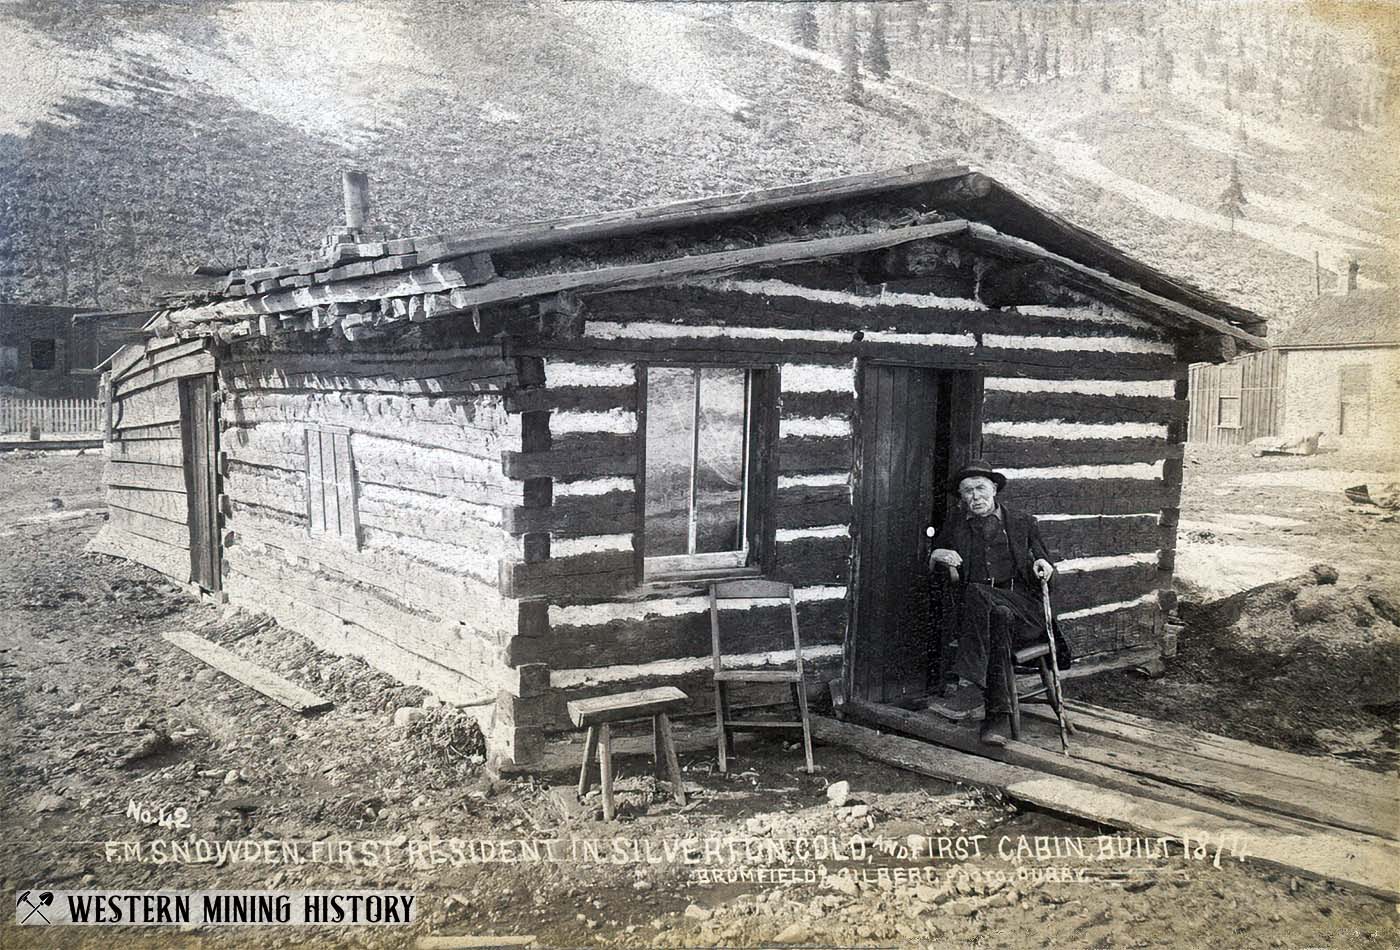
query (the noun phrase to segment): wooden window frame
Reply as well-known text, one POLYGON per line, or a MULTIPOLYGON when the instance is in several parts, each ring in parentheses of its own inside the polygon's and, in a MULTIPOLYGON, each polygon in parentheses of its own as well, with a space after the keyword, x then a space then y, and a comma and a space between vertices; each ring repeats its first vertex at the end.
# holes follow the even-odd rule
MULTIPOLYGON (((659 362, 638 363, 636 367, 638 395, 638 461, 635 490, 637 519, 635 564, 639 583, 645 586, 701 585, 715 580, 763 576, 770 567, 774 530, 773 512, 776 500, 776 466, 774 462, 778 433, 778 365, 743 361, 687 362, 681 363, 659 362), (745 435, 741 526, 744 542, 738 551, 648 557, 645 550, 647 449, 646 442, 647 378, 650 368, 695 369, 735 369, 745 371, 745 435)), ((695 459, 692 454, 691 471, 693 492, 695 459)))
POLYGON ((59 348, 57 338, 47 337, 36 337, 30 339, 29 348, 29 370, 36 372, 53 372, 58 370, 59 348), (46 365, 39 366, 36 345, 46 345, 47 353, 46 365))
POLYGON ((1214 426, 1218 429, 1235 430, 1242 429, 1244 424, 1243 400, 1244 384, 1244 368, 1241 362, 1230 362, 1221 367, 1218 375, 1220 388, 1216 398, 1214 426), (1233 422, 1225 422, 1225 409, 1227 402, 1233 402, 1235 410, 1233 422))
POLYGON ((309 538, 333 540, 349 549, 358 551, 361 547, 358 514, 358 486, 350 439, 351 429, 342 426, 306 424, 304 428, 304 471, 307 479, 306 504, 308 519, 307 533, 309 538), (335 469, 329 484, 335 486, 336 508, 336 525, 333 530, 327 523, 325 461, 324 436, 330 436, 332 443, 331 459, 335 469), (312 453, 313 437, 318 452, 312 453))

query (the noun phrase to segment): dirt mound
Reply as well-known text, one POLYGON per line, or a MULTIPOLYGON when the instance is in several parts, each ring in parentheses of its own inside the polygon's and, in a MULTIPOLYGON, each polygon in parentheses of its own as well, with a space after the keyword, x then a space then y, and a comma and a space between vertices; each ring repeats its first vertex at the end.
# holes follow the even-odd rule
POLYGON ((1130 673, 1108 674, 1074 685, 1073 697, 1292 752, 1335 755, 1361 767, 1390 772, 1400 761, 1397 715, 1400 711, 1400 627, 1395 624, 1394 578, 1352 577, 1319 569, 1206 604, 1182 603, 1182 617, 1188 624, 1179 639, 1179 652, 1162 678, 1148 682, 1130 673))

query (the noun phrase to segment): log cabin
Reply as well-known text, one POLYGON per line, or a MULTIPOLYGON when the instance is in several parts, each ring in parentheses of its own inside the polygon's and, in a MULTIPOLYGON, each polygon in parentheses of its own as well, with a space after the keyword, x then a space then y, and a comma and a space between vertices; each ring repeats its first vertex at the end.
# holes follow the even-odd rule
MULTIPOLYGON (((268 613, 330 652, 355 655, 478 716, 496 764, 528 767, 552 732, 568 728, 566 700, 649 685, 679 684, 702 710, 711 700, 707 584, 717 578, 762 577, 794 584, 807 671, 814 686, 839 679, 847 702, 910 705, 929 691, 927 598, 918 596, 925 528, 947 514, 946 473, 981 454, 1009 473, 1008 499, 1038 515, 1059 558, 1058 606, 1081 663, 1136 663, 1161 649, 1172 584, 1189 364, 1264 347, 1264 320, 1144 264, 966 166, 918 166, 638 209, 415 238, 394 238, 368 225, 368 185, 357 172, 345 175, 346 219, 306 261, 230 272, 214 291, 168 303, 147 341, 117 353, 105 378, 110 519, 92 548, 135 560, 229 603, 268 613)), ((759 668, 792 660, 785 603, 740 600, 726 619, 726 666, 759 668)))

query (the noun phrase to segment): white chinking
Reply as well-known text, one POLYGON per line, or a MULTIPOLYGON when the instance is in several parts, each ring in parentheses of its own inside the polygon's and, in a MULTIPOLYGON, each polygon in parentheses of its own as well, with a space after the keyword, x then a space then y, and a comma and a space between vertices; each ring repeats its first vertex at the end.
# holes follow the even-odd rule
POLYGON ((1064 336, 1031 336, 992 334, 985 334, 982 339, 986 347, 1013 349, 1032 349, 1058 351, 1078 351, 1174 355, 1174 344, 1131 337, 1064 336))
POLYGON ((851 423, 846 416, 829 416, 818 418, 807 417, 781 418, 779 426, 780 438, 836 436, 847 436, 851 434, 851 423))
POLYGON ((575 433, 595 433, 634 434, 637 429, 637 417, 635 412, 621 409, 613 409, 600 412, 587 412, 556 410, 550 414, 549 424, 551 435, 559 435, 575 433))
POLYGON ((1055 563, 1059 572, 1066 574, 1084 573, 1115 568, 1157 563, 1157 552, 1075 558, 1065 559, 1055 563))
POLYGON ((1145 320, 1111 308, 1083 306, 1073 307, 1062 307, 1043 305, 1019 305, 1014 308, 1016 312, 1027 316, 1117 325, 1151 331, 1160 331, 1161 328, 1145 320))
POLYGON ((1012 377, 989 377, 985 382, 986 391, 1057 393, 1116 396, 1140 396, 1172 398, 1175 392, 1175 383, 1171 380, 1122 381, 1104 380, 1059 380, 1012 377))
POLYGON ((1152 592, 1135 599, 1105 604, 1057 614, 1057 619, 1061 621, 1077 619, 1115 612, 1133 607, 1157 603, 1157 592, 1152 592))
POLYGON ((550 545, 550 558, 559 558, 610 551, 633 551, 633 534, 622 534, 588 536, 573 538, 552 538, 550 545))
MULTIPOLYGON (((559 670, 550 671, 550 687, 563 689, 594 684, 631 681, 635 679, 686 675, 712 669, 714 660, 708 656, 658 661, 644 664, 559 670)), ((791 663, 795 659, 793 649, 764 653, 724 655, 722 665, 727 668, 749 668, 791 663)), ((843 649, 842 645, 823 645, 803 649, 804 661, 841 656, 843 649)))
POLYGON ((850 537, 849 525, 841 524, 807 528, 777 529, 774 539, 779 543, 810 538, 821 538, 850 537))
POLYGON ((715 289, 758 295, 799 298, 820 302, 860 307, 904 306, 948 310, 985 310, 987 306, 974 299, 915 294, 882 292, 878 295, 863 295, 846 292, 809 288, 776 280, 750 281, 729 280, 713 283, 715 289))
POLYGON ((615 492, 632 492, 635 487, 634 479, 629 477, 606 477, 568 481, 554 480, 553 493, 556 498, 576 496, 595 496, 615 492))
POLYGON ((996 421, 984 423, 982 435, 996 435, 1014 438, 1037 439, 1102 439, 1151 438, 1166 440, 1167 428, 1164 424, 1146 423, 1073 423, 1057 419, 1037 422, 1018 422, 996 421))
MULTIPOLYGON (((708 611, 709 603, 706 596, 691 596, 680 598, 662 598, 656 600, 569 606, 550 606, 548 612, 551 626, 594 626, 616 621, 642 621, 656 617, 672 617, 708 611)), ((845 598, 846 586, 816 586, 796 589, 796 601, 803 602, 845 598)), ((785 604, 785 598, 750 598, 725 601, 722 610, 743 610, 758 606, 785 604)))
POLYGON ((742 339, 793 342, 850 343, 855 332, 862 332, 865 342, 914 345, 918 346, 975 349, 976 341, 972 334, 906 333, 871 330, 812 330, 693 324, 677 324, 647 321, 628 323, 598 321, 587 323, 584 336, 605 340, 626 339, 742 339))
POLYGON ((852 365, 840 366, 800 364, 784 364, 781 369, 781 388, 783 392, 855 392, 855 371, 852 365))
POLYGON ((777 484, 778 489, 805 487, 825 487, 848 486, 850 481, 850 474, 846 471, 839 472, 792 475, 780 475, 777 484))
POLYGON ((545 361, 545 380, 547 388, 568 387, 603 387, 630 386, 636 382, 636 369, 629 363, 598 364, 545 361))
POLYGON ((1008 479, 1023 480, 1050 479, 1101 479, 1114 478, 1137 479, 1158 479, 1163 477, 1163 463, 1159 461, 1154 463, 1132 463, 1012 469, 1003 469, 1008 479))

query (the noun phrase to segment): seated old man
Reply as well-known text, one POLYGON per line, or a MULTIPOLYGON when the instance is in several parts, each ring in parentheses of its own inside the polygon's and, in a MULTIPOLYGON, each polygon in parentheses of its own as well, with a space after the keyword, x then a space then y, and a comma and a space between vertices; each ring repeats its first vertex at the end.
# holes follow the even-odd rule
MULTIPOLYGON (((998 493, 1006 486, 1007 478, 979 459, 957 471, 948 483, 960 498, 960 507, 952 512, 934 538, 929 570, 948 569, 955 582, 955 615, 950 618, 958 643, 953 670, 960 678, 983 688, 985 713, 980 735, 984 744, 1005 745, 1010 729, 1010 683, 1006 682, 1004 653, 1044 640, 1045 624, 1040 581, 1052 579, 1056 572, 1034 516, 998 502, 998 493)), ((1062 669, 1070 664, 1071 654, 1055 623, 1057 664, 1062 669)))

